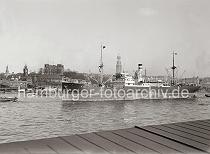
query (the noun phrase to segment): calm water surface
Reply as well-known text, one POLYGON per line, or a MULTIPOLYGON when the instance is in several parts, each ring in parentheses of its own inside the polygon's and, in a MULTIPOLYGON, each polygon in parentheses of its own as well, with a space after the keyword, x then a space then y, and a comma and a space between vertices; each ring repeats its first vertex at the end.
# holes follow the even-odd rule
POLYGON ((83 133, 103 130, 107 130, 132 127, 136 125, 140 126, 185 121, 193 120, 210 119, 210 99, 208 98, 202 97, 195 100, 168 100, 160 101, 150 100, 126 102, 101 102, 77 103, 73 104, 62 101, 58 99, 43 98, 23 99, 19 102, 13 103, 10 102, 6 103, 0 103, 0 143, 37 139, 48 137, 63 136, 78 133, 83 133))

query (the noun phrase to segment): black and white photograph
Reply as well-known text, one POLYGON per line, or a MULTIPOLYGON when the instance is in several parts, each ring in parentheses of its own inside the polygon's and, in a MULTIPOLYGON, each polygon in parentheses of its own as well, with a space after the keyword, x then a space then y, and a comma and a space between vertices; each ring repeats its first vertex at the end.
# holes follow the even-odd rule
POLYGON ((0 154, 210 154, 210 0, 204 0, 0 0, 0 154))

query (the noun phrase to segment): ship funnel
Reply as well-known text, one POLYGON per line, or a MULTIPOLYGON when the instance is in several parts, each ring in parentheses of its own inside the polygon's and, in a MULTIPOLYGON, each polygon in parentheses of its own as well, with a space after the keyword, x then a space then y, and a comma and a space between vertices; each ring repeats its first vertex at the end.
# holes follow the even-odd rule
POLYGON ((138 82, 144 82, 143 75, 143 65, 142 64, 138 64, 138 82))
POLYGON ((138 71, 143 70, 143 65, 142 64, 138 64, 138 70, 140 70, 138 71))

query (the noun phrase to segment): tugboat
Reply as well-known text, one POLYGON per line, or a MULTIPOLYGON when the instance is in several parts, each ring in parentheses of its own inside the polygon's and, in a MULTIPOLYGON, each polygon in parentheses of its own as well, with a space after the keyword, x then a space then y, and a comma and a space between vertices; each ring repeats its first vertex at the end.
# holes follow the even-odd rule
POLYGON ((0 102, 15 102, 19 99, 17 97, 0 97, 0 102))

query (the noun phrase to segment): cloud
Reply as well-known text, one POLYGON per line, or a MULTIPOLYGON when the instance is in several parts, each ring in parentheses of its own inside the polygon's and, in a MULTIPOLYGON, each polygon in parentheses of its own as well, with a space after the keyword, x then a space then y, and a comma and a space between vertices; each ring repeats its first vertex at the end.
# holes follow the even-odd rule
POLYGON ((140 8, 138 11, 139 14, 145 16, 153 16, 157 14, 157 11, 155 9, 151 8, 140 8))

